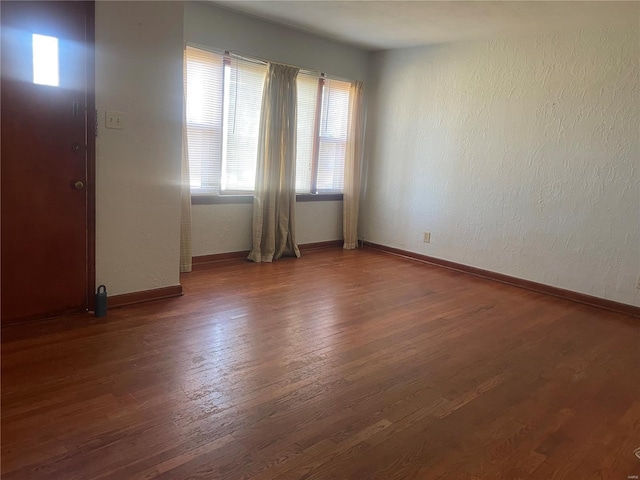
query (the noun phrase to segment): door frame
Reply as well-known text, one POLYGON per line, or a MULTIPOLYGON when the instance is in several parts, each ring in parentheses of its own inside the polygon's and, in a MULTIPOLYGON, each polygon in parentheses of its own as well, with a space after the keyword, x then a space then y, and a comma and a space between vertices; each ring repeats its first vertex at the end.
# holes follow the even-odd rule
POLYGON ((98 131, 98 120, 96 106, 96 77, 95 72, 96 58, 95 37, 95 0, 85 1, 86 9, 86 109, 86 149, 87 197, 86 210, 87 232, 87 288, 85 306, 87 311, 93 311, 95 307, 96 275, 96 139, 98 131))

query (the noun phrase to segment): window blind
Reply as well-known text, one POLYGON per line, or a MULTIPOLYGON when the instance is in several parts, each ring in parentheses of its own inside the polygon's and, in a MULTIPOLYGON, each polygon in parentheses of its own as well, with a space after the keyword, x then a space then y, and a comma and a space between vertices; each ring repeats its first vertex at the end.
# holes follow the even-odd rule
POLYGON ((222 152, 221 191, 228 191, 249 192, 254 191, 263 88, 267 69, 266 65, 235 59, 225 59, 224 108, 224 127, 222 152))
POLYGON ((220 187, 220 172, 222 148, 223 72, 223 59, 222 55, 190 47, 186 48, 186 114, 190 172, 190 183, 192 191, 196 193, 204 193, 218 191, 220 187))
POLYGON ((343 191, 344 185, 344 164, 346 152, 350 101, 350 82, 329 79, 325 79, 323 87, 319 134, 317 181, 317 192, 334 192, 343 191))
POLYGON ((300 193, 309 193, 311 188, 312 173, 312 169, 314 162, 314 146, 319 78, 316 76, 300 73, 297 78, 297 149, 296 172, 296 191, 300 193))

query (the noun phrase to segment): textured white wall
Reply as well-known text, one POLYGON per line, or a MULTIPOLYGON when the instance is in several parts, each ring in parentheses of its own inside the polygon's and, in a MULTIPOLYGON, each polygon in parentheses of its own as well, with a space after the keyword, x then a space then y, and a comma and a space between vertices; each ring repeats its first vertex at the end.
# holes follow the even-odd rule
POLYGON ((197 256, 240 251, 251 249, 252 237, 252 216, 253 208, 252 204, 229 204, 225 205, 192 205, 192 255, 197 256))
POLYGON ((640 272, 640 170, 638 60, 640 55, 638 28, 548 34, 542 36, 459 43, 378 53, 373 56, 371 79, 375 80, 371 93, 367 136, 368 182, 363 214, 364 236, 370 241, 629 304, 640 305, 640 291, 636 289, 636 279, 640 272), (431 244, 422 243, 423 231, 431 231, 431 244))
MULTIPOLYGON (((185 38, 189 42, 224 50, 228 50, 317 70, 345 79, 366 79, 368 54, 364 51, 296 30, 204 3, 188 1, 185 5, 184 24, 185 38)), ((252 205, 193 205, 193 256, 247 250, 251 248, 252 205)), ((342 239, 342 202, 307 202, 297 204, 296 216, 297 222, 296 235, 298 243, 310 243, 342 239)))
POLYGON ((296 239, 299 244, 311 243, 335 240, 341 240, 343 237, 343 228, 342 224, 343 214, 343 203, 339 201, 321 202, 298 202, 296 212, 296 239))
MULTIPOLYGON (((230 205, 193 205, 192 212, 193 255, 196 256, 250 250, 252 241, 252 216, 253 208, 252 204, 234 204, 230 205)), ((342 239, 342 202, 336 201, 327 202, 298 202, 296 210, 296 241, 300 244, 328 241, 342 239)))
POLYGON ((183 6, 181 2, 96 2, 96 97, 99 125, 97 143, 96 254, 97 284, 106 283, 110 295, 144 290, 179 284, 180 167, 182 120, 182 86, 183 6), (125 112, 126 130, 113 130, 104 128, 105 109, 125 112))

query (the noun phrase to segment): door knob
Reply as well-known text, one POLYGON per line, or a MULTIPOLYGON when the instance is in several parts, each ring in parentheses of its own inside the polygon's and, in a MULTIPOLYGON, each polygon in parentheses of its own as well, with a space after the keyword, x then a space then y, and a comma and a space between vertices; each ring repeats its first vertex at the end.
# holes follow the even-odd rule
POLYGON ((84 183, 81 181, 77 181, 74 183, 74 187, 78 190, 82 190, 84 187, 84 183))
POLYGON ((80 145, 77 142, 72 145, 72 150, 77 153, 80 149, 80 145))

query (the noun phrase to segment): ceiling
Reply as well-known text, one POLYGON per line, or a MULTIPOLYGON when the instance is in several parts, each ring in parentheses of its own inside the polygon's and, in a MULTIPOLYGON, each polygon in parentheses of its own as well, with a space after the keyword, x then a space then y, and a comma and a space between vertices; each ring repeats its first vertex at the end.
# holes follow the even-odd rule
POLYGON ((218 5, 369 50, 389 49, 481 38, 487 38, 555 30, 631 24, 640 25, 640 2, 596 1, 399 1, 392 0, 384 1, 363 0, 357 1, 308 0, 276 1, 213 0, 218 5))

